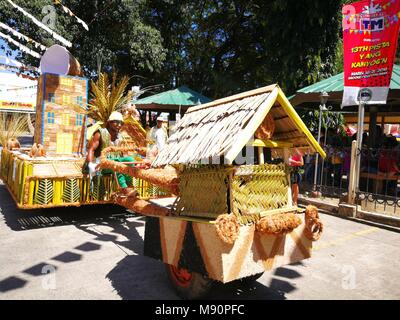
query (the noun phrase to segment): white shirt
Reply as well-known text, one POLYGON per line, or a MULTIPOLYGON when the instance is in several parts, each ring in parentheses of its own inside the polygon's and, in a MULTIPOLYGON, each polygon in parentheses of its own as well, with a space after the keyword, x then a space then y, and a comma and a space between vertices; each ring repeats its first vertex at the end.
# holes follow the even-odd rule
POLYGON ((157 147, 158 151, 160 151, 165 147, 167 139, 167 135, 164 128, 160 127, 162 128, 153 127, 150 132, 150 139, 154 140, 157 147))

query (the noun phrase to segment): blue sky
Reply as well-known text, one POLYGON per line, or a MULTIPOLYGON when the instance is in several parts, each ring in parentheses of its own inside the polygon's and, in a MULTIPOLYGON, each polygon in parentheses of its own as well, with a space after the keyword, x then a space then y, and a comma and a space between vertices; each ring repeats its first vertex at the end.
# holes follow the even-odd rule
MULTIPOLYGON (((1 38, 0 39, 0 47, 4 45, 7 48, 9 48, 6 40, 1 38)), ((0 55, 6 55, 6 51, 0 48, 0 55)), ((12 58, 14 58, 17 54, 18 52, 17 51, 13 51, 13 53, 11 57, 12 58)))

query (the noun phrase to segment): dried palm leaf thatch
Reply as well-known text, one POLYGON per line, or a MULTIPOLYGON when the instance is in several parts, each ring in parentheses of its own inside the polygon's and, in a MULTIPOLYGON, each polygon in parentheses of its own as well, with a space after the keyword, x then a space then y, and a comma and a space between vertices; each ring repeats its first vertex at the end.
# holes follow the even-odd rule
POLYGON ((12 141, 16 142, 17 138, 24 134, 28 130, 28 126, 26 117, 20 115, 12 114, 11 116, 1 113, 0 116, 0 144, 6 149, 11 146, 16 145, 11 143, 12 141), (10 145, 9 144, 10 141, 10 145))
POLYGON ((322 234, 323 230, 323 224, 321 220, 319 219, 318 208, 312 205, 308 205, 306 208, 305 215, 305 228, 304 233, 307 238, 313 241, 319 240, 322 234))
POLYGON ((117 77, 116 73, 113 73, 111 82, 110 84, 109 76, 105 73, 100 73, 97 82, 91 81, 91 98, 88 105, 89 108, 88 115, 97 121, 101 121, 105 125, 110 115, 113 111, 120 111, 124 105, 131 101, 132 95, 131 93, 125 94, 126 89, 129 82, 129 77, 123 76, 117 83, 117 77))
POLYGON ((291 232, 300 225, 302 221, 300 217, 293 213, 275 213, 277 214, 272 214, 264 217, 259 220, 256 225, 256 231, 266 234, 279 235, 283 235, 291 232))
POLYGON ((255 133, 255 137, 262 140, 269 140, 273 136, 275 129, 275 123, 272 114, 268 114, 258 128, 255 133))
POLYGON ((179 193, 179 187, 178 189, 179 179, 178 174, 175 169, 171 167, 164 169, 141 169, 137 168, 118 162, 107 159, 107 153, 128 152, 133 150, 128 148, 114 147, 109 147, 102 150, 100 158, 100 166, 102 169, 106 168, 110 169, 115 172, 126 174, 136 178, 142 179, 169 191, 176 195, 179 193))
POLYGON ((231 214, 223 214, 218 216, 215 223, 216 231, 219 238, 225 243, 229 244, 233 244, 236 240, 238 238, 239 232, 239 224, 237 219, 235 215, 231 214))

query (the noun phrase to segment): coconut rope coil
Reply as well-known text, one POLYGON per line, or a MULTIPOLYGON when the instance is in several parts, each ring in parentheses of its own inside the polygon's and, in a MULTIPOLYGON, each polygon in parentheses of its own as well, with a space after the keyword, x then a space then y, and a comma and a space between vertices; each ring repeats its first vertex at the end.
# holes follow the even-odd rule
POLYGON ((132 148, 111 147, 107 147, 101 152, 100 161, 100 167, 110 169, 115 172, 126 174, 139 179, 145 180, 151 183, 167 190, 176 195, 180 192, 178 186, 179 182, 179 178, 176 170, 170 167, 163 169, 142 169, 129 166, 123 163, 117 162, 107 158, 108 153, 126 152, 133 151, 132 148))
POLYGON ((236 240, 238 238, 239 232, 239 224, 237 219, 235 215, 231 214, 221 214, 223 215, 219 215, 215 222, 216 230, 218 237, 225 243, 229 244, 233 244, 236 240))
POLYGON ((168 216, 171 214, 171 210, 168 208, 160 206, 138 198, 136 194, 126 196, 122 196, 118 194, 114 194, 114 202, 137 213, 146 216, 168 216))
POLYGON ((304 233, 306 237, 310 240, 314 241, 319 240, 322 234, 323 230, 323 224, 321 220, 319 219, 318 208, 312 205, 308 205, 306 208, 305 215, 305 228, 304 233))
POLYGON ((290 212, 291 213, 279 213, 268 215, 260 219, 256 224, 256 230, 261 233, 265 234, 276 235, 283 235, 291 232, 300 225, 302 221, 300 217, 294 213, 290 212))

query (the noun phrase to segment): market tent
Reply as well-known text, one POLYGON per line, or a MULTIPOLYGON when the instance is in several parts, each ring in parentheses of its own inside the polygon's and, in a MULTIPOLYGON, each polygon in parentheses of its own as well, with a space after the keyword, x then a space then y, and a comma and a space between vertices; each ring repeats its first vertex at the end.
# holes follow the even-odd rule
POLYGON ((166 147, 161 150, 152 164, 155 167, 170 164, 189 164, 198 163, 213 157, 223 156, 226 164, 232 164, 241 151, 246 145, 262 147, 287 148, 301 146, 310 147, 325 157, 325 153, 291 105, 278 85, 269 86, 246 92, 190 108, 178 124, 173 134, 169 139, 166 147), (271 116, 275 127, 272 137, 268 140, 261 140, 257 139, 253 141, 253 137, 257 129, 266 119, 267 115, 271 116))
MULTIPOLYGON (((319 94, 324 91, 329 94, 328 104, 333 106, 333 110, 340 110, 340 106, 342 101, 342 97, 344 88, 344 73, 340 73, 327 79, 325 79, 312 85, 305 87, 299 90, 292 96, 289 99, 293 106, 300 108, 306 108, 310 107, 314 109, 319 106, 320 99, 319 94)), ((391 80, 389 93, 386 105, 381 105, 379 110, 386 111, 394 111, 394 107, 400 107, 400 65, 393 65, 393 71, 391 80)), ((342 110, 356 110, 357 107, 346 107, 342 110)))
POLYGON ((212 101, 212 100, 197 92, 185 86, 181 86, 176 89, 171 90, 140 99, 134 102, 137 108, 141 110, 148 110, 162 112, 177 112, 181 113, 185 112, 190 106, 197 105, 205 103, 212 101))

